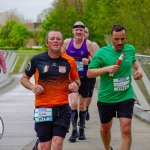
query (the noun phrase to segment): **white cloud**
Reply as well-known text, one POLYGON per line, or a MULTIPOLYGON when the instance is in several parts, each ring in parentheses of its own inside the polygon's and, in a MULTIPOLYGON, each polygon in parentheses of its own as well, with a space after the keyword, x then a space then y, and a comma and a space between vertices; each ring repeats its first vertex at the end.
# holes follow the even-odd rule
POLYGON ((0 0, 0 12, 8 11, 12 9, 15 9, 24 16, 25 19, 31 19, 35 21, 36 21, 38 15, 45 9, 51 7, 51 5, 54 0, 0 0))

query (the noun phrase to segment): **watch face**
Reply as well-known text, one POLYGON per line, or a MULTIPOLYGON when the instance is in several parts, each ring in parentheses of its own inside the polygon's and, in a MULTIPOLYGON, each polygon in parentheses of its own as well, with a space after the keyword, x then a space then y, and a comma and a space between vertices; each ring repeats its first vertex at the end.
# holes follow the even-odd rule
POLYGON ((2 138, 4 131, 4 124, 2 118, 0 116, 0 140, 2 138))

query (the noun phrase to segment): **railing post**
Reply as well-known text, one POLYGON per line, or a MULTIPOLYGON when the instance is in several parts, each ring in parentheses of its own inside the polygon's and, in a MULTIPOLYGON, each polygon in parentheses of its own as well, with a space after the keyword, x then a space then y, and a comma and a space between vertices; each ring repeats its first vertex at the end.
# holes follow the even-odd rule
POLYGON ((22 73, 25 66, 29 57, 28 55, 26 56, 25 57, 25 58, 19 70, 19 73, 22 73))

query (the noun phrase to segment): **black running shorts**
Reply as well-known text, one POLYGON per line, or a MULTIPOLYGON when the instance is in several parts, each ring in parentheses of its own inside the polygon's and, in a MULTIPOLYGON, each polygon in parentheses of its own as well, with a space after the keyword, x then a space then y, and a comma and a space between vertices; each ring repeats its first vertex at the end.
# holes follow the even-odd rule
POLYGON ((87 98, 88 97, 89 85, 89 78, 86 77, 86 76, 82 76, 80 77, 81 85, 78 92, 79 92, 79 93, 83 98, 87 98))
POLYGON ((40 142, 46 142, 52 139, 54 135, 55 136, 59 136, 65 138, 67 132, 70 126, 71 110, 70 106, 67 104, 68 105, 57 106, 52 108, 53 110, 53 121, 44 122, 36 123, 35 124, 35 130, 37 134, 37 136, 40 142))
POLYGON ((96 82, 96 78, 89 78, 89 88, 88 97, 92 97, 93 95, 94 87, 96 82))
POLYGON ((106 124, 106 123, 110 122, 113 117, 117 117, 120 118, 120 117, 124 118, 128 118, 132 119, 133 112, 133 108, 135 100, 136 99, 129 99, 122 102, 114 103, 109 103, 97 102, 97 105, 99 113, 100 121, 102 124, 106 124))

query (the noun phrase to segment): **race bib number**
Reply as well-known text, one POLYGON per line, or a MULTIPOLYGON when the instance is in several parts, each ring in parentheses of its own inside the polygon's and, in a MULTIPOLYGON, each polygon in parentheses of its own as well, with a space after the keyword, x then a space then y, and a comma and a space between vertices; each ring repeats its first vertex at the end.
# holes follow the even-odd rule
POLYGON ((34 112, 34 119, 36 123, 41 122, 53 121, 52 110, 52 108, 36 108, 34 112))
POLYGON ((123 78, 113 79, 114 89, 114 91, 123 91, 129 88, 129 77, 127 77, 123 78))
POLYGON ((84 70, 84 66, 82 61, 76 61, 77 65, 78 72, 79 71, 83 71, 84 70))

